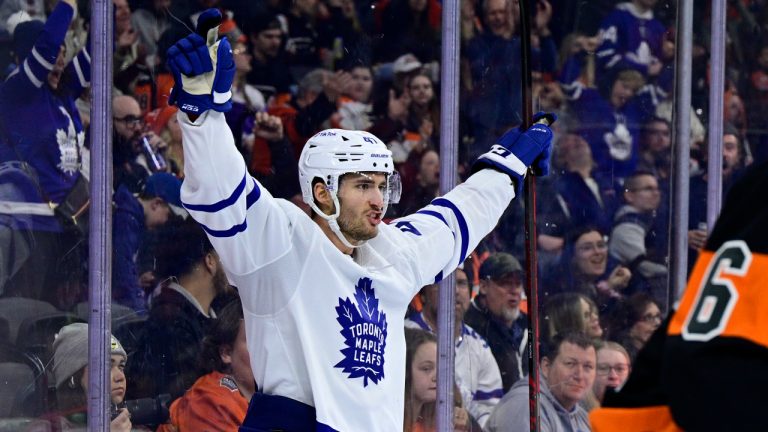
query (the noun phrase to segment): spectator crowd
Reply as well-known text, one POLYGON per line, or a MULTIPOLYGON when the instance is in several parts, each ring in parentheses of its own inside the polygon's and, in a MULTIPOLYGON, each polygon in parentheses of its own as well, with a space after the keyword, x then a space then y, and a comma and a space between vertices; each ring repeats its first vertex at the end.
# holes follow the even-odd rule
MULTIPOLYGON (((250 172, 273 195, 305 209, 298 181, 297 159, 307 139, 325 128, 368 130, 389 146, 403 184, 401 203, 388 207, 388 220, 416 212, 440 194, 440 83, 441 1, 432 0, 114 0, 112 114, 112 399, 116 405, 111 430, 197 431, 209 425, 235 431, 257 386, 251 373, 237 288, 230 286, 219 257, 200 226, 189 218, 178 195, 184 178, 184 152, 176 108, 167 102, 174 81, 164 59, 168 47, 187 34, 203 9, 220 8, 224 17, 218 36, 230 40, 236 69, 227 121, 250 172), (144 397, 170 409, 170 417, 157 416, 140 425, 117 404, 144 397)), ((587 413, 626 381, 634 359, 668 312, 669 231, 676 2, 669 0, 594 1, 538 0, 531 16, 534 109, 557 113, 552 174, 538 179, 538 286, 524 286, 523 200, 514 200, 494 230, 457 270, 455 429, 477 431, 522 430, 528 423, 527 294, 537 288, 541 300, 542 430, 590 430, 587 413)), ((13 396, 0 417, 32 429, 48 424, 61 431, 82 423, 87 389, 86 359, 80 357, 87 336, 88 236, 90 149, 105 144, 90 140, 91 48, 90 17, 89 2, 72 0, 5 0, 0 6, 0 213, 0 361, 29 364, 37 390, 13 396)), ((521 123, 519 6, 517 0, 460 0, 459 154, 455 170, 464 180, 475 157, 487 150, 497 136, 521 123)), ((729 3, 722 162, 724 194, 748 165, 768 157, 768 2, 741 0, 729 3)), ((404 431, 435 431, 437 285, 427 285, 414 300, 408 317, 404 431)), ((709 2, 696 2, 693 42, 692 118, 688 236, 690 266, 706 241, 708 92, 709 2)), ((0 382, 11 371, 0 367, 0 382)))

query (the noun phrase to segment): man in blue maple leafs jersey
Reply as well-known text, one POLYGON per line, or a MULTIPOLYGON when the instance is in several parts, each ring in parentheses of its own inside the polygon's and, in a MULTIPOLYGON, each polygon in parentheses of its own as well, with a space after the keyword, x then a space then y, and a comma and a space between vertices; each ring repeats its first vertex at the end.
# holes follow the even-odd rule
POLYGON ((223 114, 230 106, 230 88, 234 71, 231 50, 226 40, 215 41, 220 12, 211 9, 200 16, 197 33, 184 38, 168 51, 168 61, 176 82, 170 101, 180 107, 179 119, 183 134, 186 174, 180 197, 192 216, 203 226, 220 256, 231 282, 240 289, 252 368, 261 391, 253 397, 241 431, 392 431, 403 429, 405 363, 404 318, 408 303, 421 287, 449 274, 496 224, 500 215, 520 190, 527 166, 532 165, 544 175, 548 169, 551 131, 541 123, 524 132, 512 129, 475 163, 474 173, 466 182, 414 214, 382 225, 388 203, 398 200, 399 184, 389 149, 379 139, 367 132, 332 129, 315 134, 306 144, 299 160, 299 175, 304 201, 313 209, 310 217, 288 201, 276 199, 248 174, 245 163, 235 147, 223 114))

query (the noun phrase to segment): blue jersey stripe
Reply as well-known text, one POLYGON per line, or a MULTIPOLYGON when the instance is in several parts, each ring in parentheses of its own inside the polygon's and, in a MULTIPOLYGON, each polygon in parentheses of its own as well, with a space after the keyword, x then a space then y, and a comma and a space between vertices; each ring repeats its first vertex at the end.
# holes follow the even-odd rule
POLYGON ((477 401, 480 400, 487 400, 492 399, 499 398, 503 397, 504 393, 503 394, 503 389, 499 388, 493 390, 489 392, 481 391, 483 390, 478 390, 474 395, 473 399, 477 401))
POLYGON ((447 226, 450 228, 450 227, 445 219, 443 215, 438 212, 430 210, 422 210, 424 209, 417 211, 416 214, 422 214, 429 215, 435 217, 441 221, 447 226))
POLYGON ((230 196, 218 202, 211 204, 193 204, 183 203, 184 207, 189 210, 205 212, 211 213, 219 211, 234 204, 243 192, 245 189, 247 174, 246 174, 230 196))
POLYGON ((247 227, 247 221, 243 221, 242 223, 235 225, 228 229, 224 230, 215 230, 204 225, 200 224, 204 231, 210 235, 210 236, 222 238, 228 237, 232 237, 239 233, 244 231, 247 227))
POLYGON ((430 204, 443 207, 450 209, 454 214, 458 223, 461 240, 460 262, 463 262, 467 255, 468 243, 468 226, 464 217, 460 210, 456 206, 456 205, 447 199, 443 198, 436 198, 430 204))
MULTIPOLYGON (((214 237, 231 237, 243 231, 247 228, 247 221, 245 220, 241 223, 233 226, 226 230, 215 230, 204 225, 200 224, 205 231, 210 235, 214 237)), ((246 203, 247 205, 246 210, 250 208, 260 197, 261 192, 257 183, 252 179, 254 186, 253 190, 246 195, 246 203)))
POLYGON ((317 422, 316 432, 340 432, 327 425, 317 422))

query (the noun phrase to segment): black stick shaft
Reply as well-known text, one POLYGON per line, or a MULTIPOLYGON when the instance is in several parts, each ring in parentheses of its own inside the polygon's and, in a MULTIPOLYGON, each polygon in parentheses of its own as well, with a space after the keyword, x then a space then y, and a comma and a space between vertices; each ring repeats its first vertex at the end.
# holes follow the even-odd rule
MULTIPOLYGON (((525 246, 527 271, 526 284, 528 295, 528 324, 529 330, 528 345, 530 428, 531 432, 539 432, 539 368, 539 343, 537 273, 536 199, 536 189, 532 171, 530 167, 524 183, 525 197, 525 246)), ((520 13, 521 61, 522 119, 521 129, 526 130, 531 126, 533 115, 531 64, 530 21, 531 13, 530 2, 534 0, 519 0, 520 13)))

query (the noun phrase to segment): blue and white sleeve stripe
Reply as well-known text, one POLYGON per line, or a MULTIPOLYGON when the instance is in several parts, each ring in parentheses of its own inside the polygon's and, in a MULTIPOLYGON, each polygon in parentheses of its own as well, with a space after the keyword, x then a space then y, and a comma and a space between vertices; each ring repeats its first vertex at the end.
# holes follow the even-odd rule
MULTIPOLYGON (((228 197, 216 202, 208 204, 194 204, 183 202, 184 207, 189 211, 194 212, 209 213, 209 214, 221 212, 238 203, 246 189, 246 182, 250 179, 253 188, 247 193, 245 198, 246 204, 246 211, 255 203, 258 201, 261 195, 261 190, 257 182, 251 177, 246 174, 242 180, 228 197)), ((210 235, 214 237, 231 237, 246 230, 247 226, 246 215, 242 221, 224 229, 215 229, 201 222, 202 228, 210 235)), ((197 220, 203 220, 206 218, 201 218, 197 220)))

